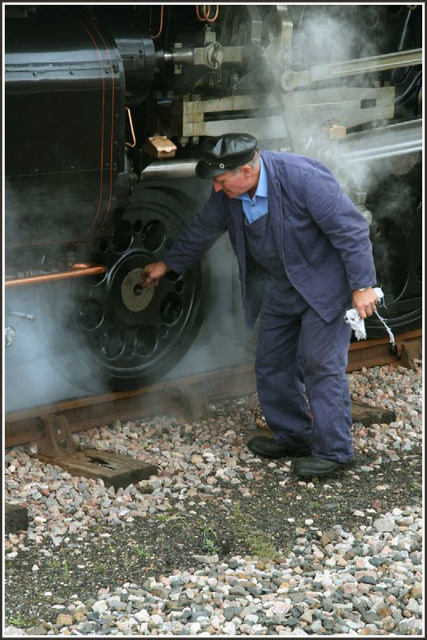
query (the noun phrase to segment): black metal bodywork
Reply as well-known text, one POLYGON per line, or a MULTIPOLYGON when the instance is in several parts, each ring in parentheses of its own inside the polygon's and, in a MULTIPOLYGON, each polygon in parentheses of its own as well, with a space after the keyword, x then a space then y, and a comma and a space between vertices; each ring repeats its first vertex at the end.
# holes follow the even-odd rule
POLYGON ((151 40, 142 35, 133 37, 131 27, 127 39, 113 38, 111 31, 89 14, 71 12, 67 9, 55 8, 8 20, 6 32, 7 57, 5 70, 6 120, 5 154, 6 158, 7 208, 14 213, 7 218, 6 241, 8 249, 20 245, 46 245, 46 243, 80 243, 96 237, 105 230, 115 211, 122 210, 127 205, 133 177, 125 160, 126 91, 135 73, 138 77, 137 88, 142 96, 150 88, 154 73, 154 48, 151 40), (126 48, 137 52, 135 69, 127 70, 126 48))

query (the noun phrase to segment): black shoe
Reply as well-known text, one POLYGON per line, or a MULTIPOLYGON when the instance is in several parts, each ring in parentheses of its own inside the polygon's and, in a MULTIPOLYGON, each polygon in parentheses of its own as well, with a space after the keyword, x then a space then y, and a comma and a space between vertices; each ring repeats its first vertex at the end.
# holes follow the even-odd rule
POLYGON ((273 438, 257 436, 251 439, 247 444, 248 447, 254 454, 270 458, 277 458, 289 456, 302 456, 307 455, 310 451, 310 449, 294 449, 288 445, 281 444, 275 441, 273 438))
POLYGON ((337 461, 330 460, 313 456, 303 457, 297 460, 293 464, 293 470, 294 474, 300 477, 305 477, 314 476, 321 477, 328 476, 342 469, 348 469, 353 465, 353 461, 346 463, 341 463, 337 461))

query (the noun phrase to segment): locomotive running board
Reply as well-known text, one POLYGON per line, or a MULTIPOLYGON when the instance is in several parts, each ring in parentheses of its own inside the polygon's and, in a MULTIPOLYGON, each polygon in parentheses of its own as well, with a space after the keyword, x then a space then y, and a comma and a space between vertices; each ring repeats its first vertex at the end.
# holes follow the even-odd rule
POLYGON ((95 449, 80 449, 74 441, 66 417, 51 414, 41 418, 44 428, 44 436, 37 443, 37 456, 42 462, 60 466, 71 474, 77 476, 102 479, 106 486, 112 486, 116 489, 126 487, 157 474, 157 467, 153 465, 113 452, 99 451, 95 449))

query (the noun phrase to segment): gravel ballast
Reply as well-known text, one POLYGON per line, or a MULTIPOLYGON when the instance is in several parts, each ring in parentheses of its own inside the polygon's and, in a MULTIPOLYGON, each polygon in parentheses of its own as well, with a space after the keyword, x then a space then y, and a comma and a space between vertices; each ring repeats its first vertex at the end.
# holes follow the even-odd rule
POLYGON ((423 635, 422 598, 422 365, 416 360, 414 369, 384 366, 349 374, 352 400, 395 411, 395 419, 391 424, 353 425, 356 458, 354 468, 324 479, 299 480, 291 472, 291 458, 271 461, 254 456, 244 444, 264 427, 256 395, 212 405, 212 416, 191 424, 167 417, 108 425, 73 435, 80 446, 124 454, 157 465, 158 475, 122 489, 105 488, 103 481, 72 476, 59 467, 41 463, 31 450, 20 447, 5 452, 5 499, 28 508, 28 530, 6 536, 4 635, 157 635, 222 636, 245 635, 423 635))

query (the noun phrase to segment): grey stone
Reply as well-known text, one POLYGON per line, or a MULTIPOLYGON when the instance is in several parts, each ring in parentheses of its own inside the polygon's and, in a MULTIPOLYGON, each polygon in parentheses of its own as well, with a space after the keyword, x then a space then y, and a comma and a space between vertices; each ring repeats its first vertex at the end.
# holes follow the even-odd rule
POLYGON ((229 592, 229 595, 232 595, 246 597, 248 593, 246 589, 244 587, 237 585, 231 588, 229 592))
POLYGON ((28 634, 33 636, 46 635, 48 632, 47 628, 42 624, 40 624, 35 626, 28 629, 28 634))
POLYGON ((224 616, 227 621, 231 621, 234 617, 238 617, 240 616, 243 609, 242 607, 231 607, 233 606, 225 608, 225 609, 223 613, 224 616))

